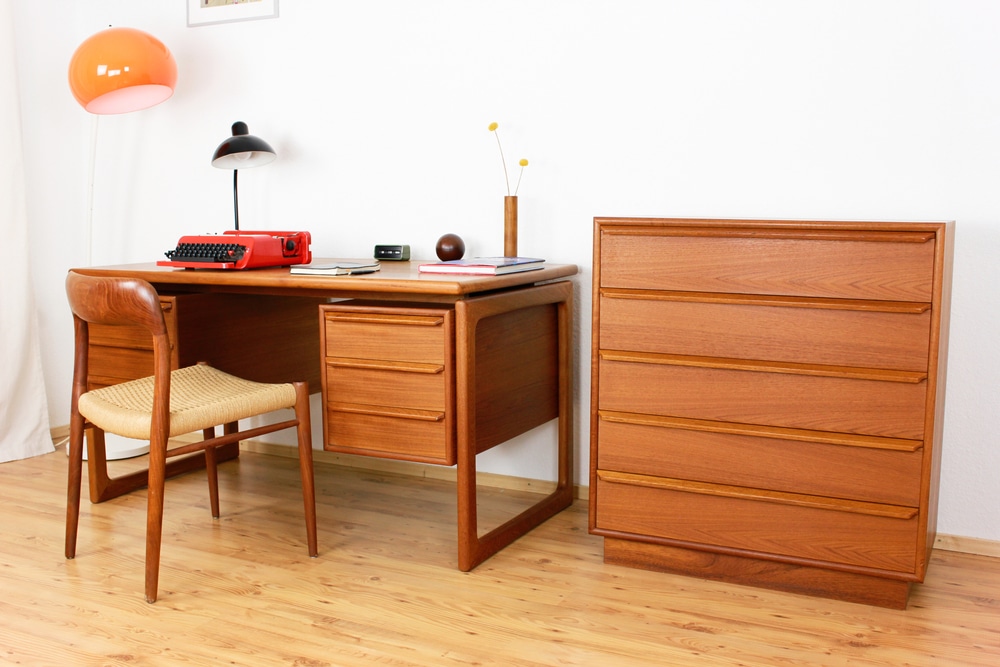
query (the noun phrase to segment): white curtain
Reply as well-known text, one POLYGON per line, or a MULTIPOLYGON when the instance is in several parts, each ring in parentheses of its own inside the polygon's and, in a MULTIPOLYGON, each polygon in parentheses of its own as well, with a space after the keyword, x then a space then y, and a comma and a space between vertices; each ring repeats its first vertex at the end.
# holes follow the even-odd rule
POLYGON ((37 320, 29 277, 26 201, 23 169, 19 98, 14 43, 12 3, 0 2, 0 236, 4 249, 2 277, 0 281, 0 462, 16 460, 53 451, 42 372, 37 320))

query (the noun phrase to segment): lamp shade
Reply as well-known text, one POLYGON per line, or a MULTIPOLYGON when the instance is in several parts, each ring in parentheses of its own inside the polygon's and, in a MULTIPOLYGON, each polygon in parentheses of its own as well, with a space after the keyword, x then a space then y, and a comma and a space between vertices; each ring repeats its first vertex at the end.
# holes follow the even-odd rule
POLYGON ((238 169, 254 167, 268 164, 276 158, 276 154, 273 148, 265 141, 248 133, 248 127, 246 123, 238 121, 232 125, 232 136, 221 143, 216 150, 212 159, 212 166, 224 169, 238 169))
POLYGON ((87 111, 96 114, 120 114, 149 108, 169 98, 173 93, 177 78, 177 66, 172 54, 163 43, 148 33, 132 28, 114 27, 99 32, 85 40, 75 51, 69 66, 69 84, 75 98, 87 111))

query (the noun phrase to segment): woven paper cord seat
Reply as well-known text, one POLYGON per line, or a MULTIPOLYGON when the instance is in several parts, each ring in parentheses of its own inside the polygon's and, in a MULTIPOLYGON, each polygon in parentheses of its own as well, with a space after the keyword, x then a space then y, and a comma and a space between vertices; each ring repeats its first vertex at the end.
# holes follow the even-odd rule
MULTIPOLYGON (((294 407, 297 400, 293 384, 265 384, 244 380, 204 364, 199 364, 171 372, 169 438, 281 409, 294 407)), ((101 424, 105 430, 129 438, 148 439, 150 433, 153 403, 154 378, 150 376, 88 392, 79 398, 79 412, 93 423, 101 424)))

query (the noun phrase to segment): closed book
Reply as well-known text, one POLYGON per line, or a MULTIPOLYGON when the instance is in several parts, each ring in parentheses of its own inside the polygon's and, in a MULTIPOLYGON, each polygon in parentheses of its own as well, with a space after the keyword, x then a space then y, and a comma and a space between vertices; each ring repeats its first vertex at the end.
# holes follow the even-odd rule
POLYGON ((545 260, 537 258, 521 257, 474 257, 476 258, 453 260, 419 265, 418 270, 423 273, 496 275, 541 269, 545 260))
POLYGON ((294 265, 290 266, 290 273, 296 275, 331 276, 371 273, 380 270, 379 262, 328 261, 308 264, 294 265))

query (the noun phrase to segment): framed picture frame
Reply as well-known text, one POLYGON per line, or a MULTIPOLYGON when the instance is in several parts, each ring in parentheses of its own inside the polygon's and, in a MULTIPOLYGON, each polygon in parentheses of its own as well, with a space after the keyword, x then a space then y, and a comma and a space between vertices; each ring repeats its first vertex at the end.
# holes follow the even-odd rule
POLYGON ((272 18, 278 18, 278 0, 187 0, 187 26, 192 27, 213 24, 272 18))

